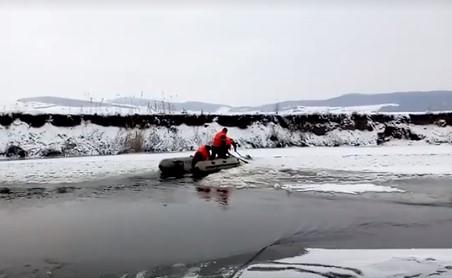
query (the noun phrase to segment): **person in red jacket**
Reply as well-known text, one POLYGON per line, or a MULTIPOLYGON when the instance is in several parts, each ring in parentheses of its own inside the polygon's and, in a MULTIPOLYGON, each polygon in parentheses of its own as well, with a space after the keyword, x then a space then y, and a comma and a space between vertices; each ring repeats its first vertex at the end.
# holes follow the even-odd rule
POLYGON ((201 145, 195 153, 193 157, 192 164, 192 168, 194 168, 195 164, 200 161, 203 161, 208 160, 212 158, 211 152, 210 151, 212 150, 211 146, 207 145, 201 145))
POLYGON ((212 157, 215 158, 218 156, 220 158, 225 158, 228 156, 228 152, 232 145, 233 146, 235 151, 236 149, 236 144, 234 140, 227 136, 227 132, 228 130, 227 128, 223 128, 222 130, 216 133, 213 140, 212 149, 212 157))

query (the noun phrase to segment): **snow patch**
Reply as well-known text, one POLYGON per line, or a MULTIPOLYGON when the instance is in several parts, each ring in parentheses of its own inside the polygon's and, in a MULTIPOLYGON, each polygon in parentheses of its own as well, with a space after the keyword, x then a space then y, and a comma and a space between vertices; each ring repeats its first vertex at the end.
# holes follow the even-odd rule
POLYGON ((289 191, 308 192, 306 191, 323 192, 329 192, 351 194, 356 194, 368 192, 404 192, 404 190, 398 189, 393 187, 377 185, 373 184, 350 184, 328 183, 323 184, 294 184, 296 185, 286 184, 280 186, 281 189, 289 191))
POLYGON ((0 113, 24 113, 33 115, 46 114, 78 115, 124 115, 142 114, 141 115, 157 114, 158 112, 151 108, 146 106, 138 106, 121 104, 120 106, 115 106, 115 104, 110 104, 104 103, 104 105, 93 103, 93 106, 64 106, 52 104, 33 101, 34 102, 24 102, 18 101, 13 103, 11 102, 0 106, 0 113))
POLYGON ((408 146, 391 146, 347 147, 348 146, 334 148, 324 147, 298 148, 280 148, 268 149, 263 152, 260 150, 248 150, 243 152, 251 155, 254 159, 252 163, 254 167, 266 169, 267 174, 286 168, 296 170, 302 170, 315 169, 319 172, 325 170, 331 169, 343 171, 355 171, 367 173, 388 173, 410 175, 448 175, 452 174, 451 170, 452 160, 452 145, 422 145, 408 146), (266 159, 271 156, 275 159, 266 159), (272 168, 272 172, 267 170, 272 168))
POLYGON ((350 249, 341 249, 337 250, 327 249, 307 249, 308 252, 304 255, 275 261, 269 263, 255 264, 249 265, 243 272, 236 276, 241 278, 268 277, 280 277, 285 278, 300 277, 365 277, 372 278, 395 277, 452 277, 452 249, 360 249, 356 250, 350 249))
POLYGON ((359 113, 375 113, 386 107, 398 107, 400 104, 389 103, 384 104, 369 105, 355 106, 347 106, 343 107, 337 106, 338 107, 330 106, 299 106, 292 108, 284 109, 278 113, 282 114, 302 114, 325 113, 330 113, 337 114, 358 112, 359 113))
POLYGON ((216 114, 228 114, 228 113, 231 109, 231 107, 225 106, 218 108, 215 113, 216 114))
POLYGON ((75 183, 119 176, 140 175, 144 174, 158 176, 158 165, 159 161, 165 158, 176 156, 188 156, 190 153, 166 153, 164 154, 132 154, 113 156, 96 156, 65 158, 38 159, 7 161, 0 161, 0 184, 14 185, 15 184, 47 184, 50 186, 54 184, 75 183))
POLYGON ((146 276, 147 271, 142 271, 138 273, 137 273, 135 277, 136 278, 145 278, 146 276))

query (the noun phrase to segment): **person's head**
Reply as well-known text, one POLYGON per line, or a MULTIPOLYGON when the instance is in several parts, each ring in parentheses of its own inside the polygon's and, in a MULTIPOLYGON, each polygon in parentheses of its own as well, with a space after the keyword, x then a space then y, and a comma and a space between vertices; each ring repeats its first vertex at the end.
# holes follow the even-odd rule
POLYGON ((228 130, 227 128, 223 128, 222 131, 222 132, 226 134, 228 130))
POLYGON ((213 148, 209 145, 206 145, 205 148, 209 151, 213 148))

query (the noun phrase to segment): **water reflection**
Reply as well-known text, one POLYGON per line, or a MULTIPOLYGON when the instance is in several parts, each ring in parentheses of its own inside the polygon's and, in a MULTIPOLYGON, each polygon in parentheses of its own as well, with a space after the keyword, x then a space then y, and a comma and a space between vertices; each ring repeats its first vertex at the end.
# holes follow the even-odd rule
POLYGON ((209 201, 213 200, 214 201, 219 204, 223 207, 225 208, 229 205, 232 189, 230 188, 221 188, 206 186, 197 186, 196 189, 198 197, 204 200, 209 201))

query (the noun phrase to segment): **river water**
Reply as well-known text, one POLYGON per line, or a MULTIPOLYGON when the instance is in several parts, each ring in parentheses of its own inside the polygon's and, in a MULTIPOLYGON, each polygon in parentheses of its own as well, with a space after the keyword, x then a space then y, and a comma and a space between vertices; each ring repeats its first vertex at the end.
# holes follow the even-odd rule
MULTIPOLYGON (((254 166, 246 166, 218 173, 201 180, 185 179, 161 180, 154 171, 119 175, 69 182, 34 182, 26 184, 18 178, 0 186, 10 188, 9 194, 0 194, 0 277, 230 277, 239 269, 245 265, 301 255, 309 248, 353 249, 434 248, 452 248, 452 177, 446 173, 418 174, 396 172, 374 172, 333 168, 297 167, 288 167, 287 160, 276 168, 274 161, 281 158, 273 156, 255 162, 254 166)), ((338 162, 348 160, 348 156, 340 155, 338 162)), ((67 159, 49 161, 64 164, 67 159)), ((375 158, 382 165, 387 162, 381 158, 375 158)), ((426 162, 431 156, 430 152, 424 157, 426 162)))

